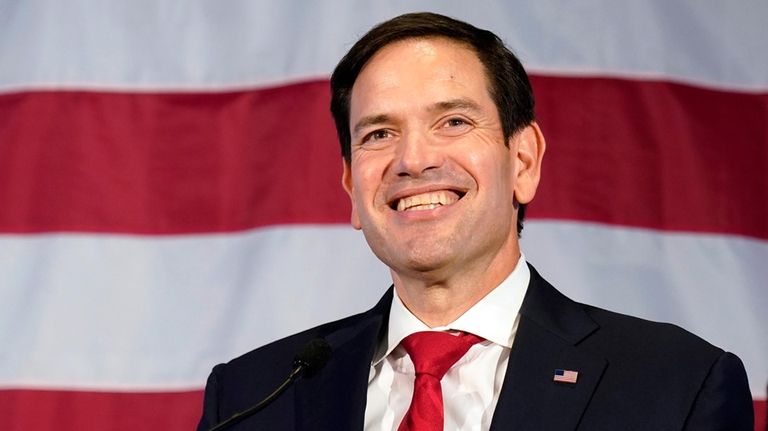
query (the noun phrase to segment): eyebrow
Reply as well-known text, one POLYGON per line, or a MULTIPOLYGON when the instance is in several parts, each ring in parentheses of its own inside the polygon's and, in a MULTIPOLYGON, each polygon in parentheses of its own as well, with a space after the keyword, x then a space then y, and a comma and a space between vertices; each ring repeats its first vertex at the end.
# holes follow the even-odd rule
POLYGON ((457 109, 465 111, 480 111, 481 109, 479 105, 475 102, 469 99, 461 98, 453 99, 445 101, 438 102, 428 107, 428 111, 433 112, 442 112, 457 109))
MULTIPOLYGON (((470 99, 460 98, 443 101, 437 102, 427 107, 427 111, 431 113, 438 113, 456 109, 464 111, 481 111, 480 105, 470 99)), ((376 114, 368 116, 362 117, 355 125, 353 129, 353 136, 359 135, 364 129, 381 124, 387 123, 392 121, 392 117, 387 114, 376 114)))

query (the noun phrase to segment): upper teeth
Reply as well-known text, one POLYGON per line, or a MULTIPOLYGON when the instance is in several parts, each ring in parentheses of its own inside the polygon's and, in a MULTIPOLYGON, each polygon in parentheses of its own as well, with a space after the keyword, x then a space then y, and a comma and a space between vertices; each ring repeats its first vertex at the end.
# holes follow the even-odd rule
POLYGON ((444 205, 449 205, 454 203, 458 200, 458 196, 452 192, 441 190, 442 191, 430 192, 411 196, 400 199, 397 204, 397 211, 424 210, 432 209, 444 205))

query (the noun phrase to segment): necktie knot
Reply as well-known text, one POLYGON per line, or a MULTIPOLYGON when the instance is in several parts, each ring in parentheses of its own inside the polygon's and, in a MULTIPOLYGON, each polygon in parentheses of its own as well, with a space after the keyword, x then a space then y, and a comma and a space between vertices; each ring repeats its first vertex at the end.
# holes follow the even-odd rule
POLYGON ((424 331, 412 334, 405 338, 401 343, 414 364, 416 372, 413 397, 411 404, 398 429, 400 431, 442 431, 444 421, 441 385, 440 381, 448 370, 468 351, 471 346, 481 341, 480 337, 465 332, 455 336, 445 332, 424 331))
POLYGON ((416 369, 416 374, 427 374, 440 380, 444 375, 469 349, 473 345, 483 340, 474 334, 464 333, 455 336, 446 332, 425 331, 411 334, 402 341, 402 345, 410 357, 416 369))

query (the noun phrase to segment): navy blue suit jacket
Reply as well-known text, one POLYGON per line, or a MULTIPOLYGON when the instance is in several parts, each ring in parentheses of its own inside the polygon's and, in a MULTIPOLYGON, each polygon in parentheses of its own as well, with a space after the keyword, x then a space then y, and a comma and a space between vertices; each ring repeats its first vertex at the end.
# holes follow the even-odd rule
MULTIPOLYGON (((549 284, 531 266, 531 281, 520 312, 521 318, 498 403, 493 418, 491 430, 738 430, 751 431, 753 427, 752 401, 743 364, 738 358, 673 325, 650 322, 571 301, 549 284), (577 384, 554 383, 553 376, 555 368, 579 371, 577 384)), ((269 407, 231 428, 235 430, 362 430, 371 359, 379 342, 385 335, 393 292, 391 287, 374 308, 364 313, 314 328, 264 346, 229 362, 215 367, 207 382, 203 415, 198 430, 205 430, 261 400, 282 382, 290 371, 295 354, 311 339, 323 336, 334 350, 328 364, 315 376, 297 381, 269 407)))

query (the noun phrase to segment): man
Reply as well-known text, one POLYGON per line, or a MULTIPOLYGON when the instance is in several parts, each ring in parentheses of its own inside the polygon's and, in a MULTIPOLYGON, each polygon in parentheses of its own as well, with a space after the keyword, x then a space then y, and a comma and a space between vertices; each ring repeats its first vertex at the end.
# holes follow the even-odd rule
POLYGON ((310 340, 323 337, 333 349, 327 364, 312 376, 298 380, 263 410, 234 425, 231 429, 392 430, 460 429, 465 430, 748 430, 752 428, 752 404, 744 369, 739 359, 674 326, 644 321, 573 302, 558 292, 526 263, 518 244, 525 205, 534 199, 546 143, 534 118, 532 90, 521 64, 494 34, 443 16, 423 13, 399 16, 374 28, 352 47, 332 75, 332 109, 344 155, 342 183, 352 202, 352 225, 362 230, 373 252, 390 268, 394 285, 372 310, 277 341, 215 368, 206 387, 204 414, 199 429, 205 430, 264 398, 285 379, 295 354, 310 340), (440 371, 424 368, 439 362, 440 371))

